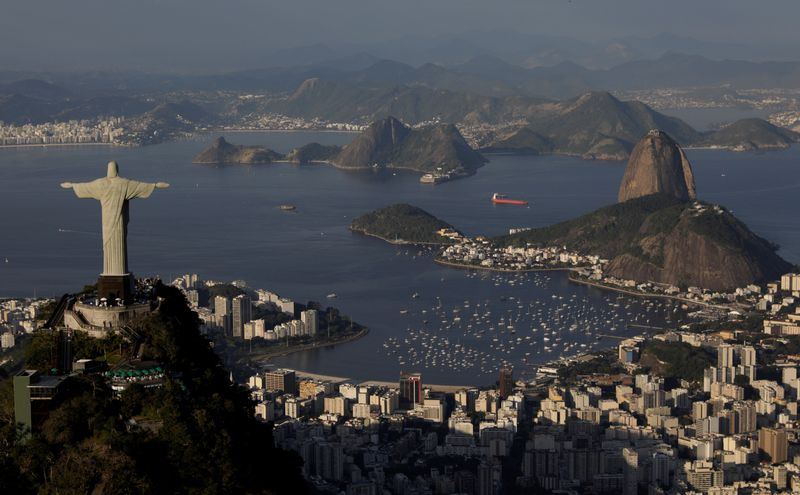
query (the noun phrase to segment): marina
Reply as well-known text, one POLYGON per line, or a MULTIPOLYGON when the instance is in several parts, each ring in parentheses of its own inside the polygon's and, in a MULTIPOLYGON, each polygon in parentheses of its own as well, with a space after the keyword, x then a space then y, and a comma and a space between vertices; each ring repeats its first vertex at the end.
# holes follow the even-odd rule
POLYGON ((530 297, 529 288, 547 289, 560 281, 547 274, 502 274, 473 271, 464 275, 467 279, 480 281, 496 288, 499 295, 491 298, 456 301, 436 295, 423 298, 409 309, 400 312, 408 321, 404 332, 386 339, 382 345, 384 354, 403 368, 472 373, 479 376, 496 374, 500 367, 510 365, 523 377, 531 377, 537 366, 558 359, 574 358, 582 354, 609 348, 620 339, 670 326, 676 327, 690 321, 685 310, 672 301, 635 299, 614 293, 603 293, 599 302, 594 295, 574 293, 566 295, 554 293, 548 298, 530 297))

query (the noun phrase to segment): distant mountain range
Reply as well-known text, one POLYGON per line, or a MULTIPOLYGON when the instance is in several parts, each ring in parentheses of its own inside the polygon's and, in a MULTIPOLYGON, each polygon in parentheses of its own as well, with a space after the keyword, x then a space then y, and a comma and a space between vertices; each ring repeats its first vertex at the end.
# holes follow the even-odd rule
POLYGON ((752 43, 730 43, 710 42, 664 32, 650 36, 629 36, 589 41, 558 35, 523 33, 503 29, 499 30, 476 30, 460 34, 431 36, 403 35, 374 41, 367 45, 339 45, 322 43, 283 49, 267 54, 262 62, 266 65, 279 66, 294 65, 296 60, 303 60, 307 63, 337 65, 353 60, 363 60, 368 56, 374 59, 391 59, 414 65, 435 61, 444 65, 455 65, 481 55, 497 57, 519 66, 528 68, 554 65, 568 61, 595 69, 604 69, 635 60, 658 58, 666 53, 677 52, 717 59, 743 58, 751 60, 796 59, 796 53, 791 46, 756 46, 752 43))
POLYGON ((692 55, 667 54, 656 60, 630 62, 607 69, 590 70, 566 61, 554 66, 526 69, 492 56, 481 56, 449 68, 429 63, 416 67, 389 60, 376 60, 363 54, 333 66, 326 64, 257 70, 213 76, 138 76, 125 83, 111 75, 86 75, 71 87, 30 79, 0 84, 0 121, 13 124, 37 123, 109 116, 124 116, 134 133, 131 142, 144 144, 162 141, 180 133, 222 124, 235 126, 248 117, 276 113, 298 118, 367 124, 392 116, 407 124, 444 122, 467 126, 491 125, 499 128, 472 142, 488 152, 560 153, 592 159, 626 159, 635 142, 651 128, 663 129, 684 146, 710 146, 741 150, 782 148, 798 140, 798 134, 752 118, 713 133, 700 133, 681 120, 664 115, 637 101, 623 102, 605 91, 585 91, 594 87, 632 88, 683 85, 744 85, 748 87, 800 85, 800 62, 769 62, 715 61, 692 55), (183 101, 169 90, 180 87, 199 89, 227 89, 286 92, 265 97, 246 98, 215 91, 211 95, 190 93, 183 101), (156 86, 161 97, 145 96, 130 89, 139 84, 156 86), (128 88, 93 89, 105 77, 128 88), (561 96, 577 94, 558 101, 533 95, 561 96))
POLYGON ((559 99, 573 97, 591 90, 613 91, 660 88, 719 87, 726 86, 732 89, 767 88, 794 88, 800 86, 800 61, 756 62, 729 59, 715 60, 696 55, 670 52, 653 59, 631 60, 609 68, 589 69, 570 60, 528 68, 513 64, 497 56, 480 55, 457 64, 447 66, 428 62, 416 66, 386 59, 375 59, 368 65, 364 66, 370 59, 364 55, 359 59, 362 64, 352 64, 347 60, 341 60, 342 66, 327 64, 285 66, 189 78, 171 78, 167 83, 207 89, 256 89, 276 91, 290 91, 308 79, 317 78, 333 82, 371 86, 424 86, 429 88, 493 96, 517 95, 559 99))
POLYGON ((348 85, 315 79, 305 81, 289 98, 267 102, 265 110, 309 119, 315 117, 335 121, 373 121, 393 116, 405 122, 412 123, 440 120, 465 124, 496 123, 524 121, 528 124, 497 135, 481 149, 486 152, 523 153, 539 154, 550 153, 575 155, 590 159, 625 160, 638 140, 651 129, 663 129, 683 145, 711 146, 735 149, 772 149, 798 140, 799 136, 791 131, 778 128, 760 119, 750 119, 713 133, 701 133, 678 118, 666 116, 638 101, 623 102, 606 92, 591 92, 558 103, 527 97, 490 97, 411 86, 398 87, 389 89, 348 85))
MULTIPOLYGON (((679 119, 666 116, 637 101, 621 101, 607 92, 595 91, 557 102, 528 96, 490 96, 432 88, 424 85, 389 86, 336 82, 314 78, 305 81, 288 97, 240 100, 235 98, 201 106, 187 99, 163 103, 154 100, 109 94, 92 98, 75 97, 69 90, 41 81, 27 81, 0 86, 0 120, 14 124, 36 123, 60 120, 91 118, 101 115, 127 117, 128 142, 140 144, 157 143, 199 128, 208 128, 224 122, 235 123, 240 116, 264 113, 277 113, 293 117, 341 122, 373 123, 391 117, 408 124, 447 122, 463 125, 500 125, 499 130, 476 143, 486 152, 569 154, 591 159, 623 160, 627 157, 635 142, 648 131, 655 128, 664 130, 685 146, 706 146, 741 150, 774 149, 786 147, 800 139, 800 135, 758 119, 747 119, 712 133, 701 133, 679 119), (4 96, 1 91, 16 91, 4 96)), ((328 160, 332 150, 303 150, 313 160, 328 160)), ((381 66, 388 79, 404 72, 395 65, 381 66)), ((296 155, 288 159, 306 161, 306 156, 296 155)), ((451 129, 450 133, 456 141, 462 137, 451 129)), ((399 156, 396 164, 406 159, 399 156)))
POLYGON ((487 50, 452 62, 433 63, 440 58, 432 57, 409 64, 384 56, 374 56, 363 52, 318 60, 308 56, 284 60, 281 65, 216 74, 194 75, 123 73, 0 73, 0 95, 18 94, 50 100, 67 96, 42 93, 39 87, 36 95, 30 94, 31 79, 47 80, 62 88, 74 98, 86 98, 101 95, 128 95, 139 93, 210 90, 269 92, 291 92, 306 80, 315 78, 336 83, 369 87, 422 86, 432 89, 491 96, 507 96, 514 95, 555 99, 571 98, 592 90, 616 91, 661 88, 727 87, 731 90, 757 88, 797 88, 800 84, 800 61, 749 61, 731 58, 733 51, 726 57, 712 58, 689 52, 655 50, 638 56, 632 51, 610 65, 593 66, 585 64, 595 59, 552 54, 535 61, 511 57, 487 50))
POLYGON ((543 105, 529 116, 527 126, 506 137, 500 137, 497 141, 486 147, 485 151, 574 154, 589 159, 602 159, 621 160, 627 157, 635 142, 651 129, 663 129, 685 144, 695 142, 702 136, 690 126, 679 119, 666 116, 639 102, 622 102, 606 92, 591 92, 577 98, 554 104, 543 105))
POLYGON ((173 139, 185 133, 190 133, 200 127, 212 125, 218 121, 218 117, 188 100, 184 100, 177 102, 162 103, 142 114, 128 120, 127 125, 129 142, 133 144, 154 144, 173 139))

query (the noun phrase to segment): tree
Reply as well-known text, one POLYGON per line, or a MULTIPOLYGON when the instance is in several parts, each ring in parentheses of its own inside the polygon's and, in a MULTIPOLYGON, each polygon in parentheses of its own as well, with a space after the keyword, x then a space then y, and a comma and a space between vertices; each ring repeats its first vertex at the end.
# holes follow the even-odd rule
MULTIPOLYGON (((9 390, 10 380, 0 381, 0 476, 4 493, 27 493, 305 493, 307 489, 300 470, 302 461, 297 454, 275 448, 271 427, 253 419, 254 405, 247 390, 228 381, 228 374, 206 339, 199 332, 199 319, 178 290, 160 285, 153 290, 160 301, 158 311, 141 321, 140 330, 149 358, 159 361, 169 371, 162 388, 153 390, 133 385, 118 397, 114 397, 99 375, 74 376, 65 381, 40 431, 34 431, 25 444, 17 443, 9 390), (128 430, 124 418, 143 413, 152 423, 150 429, 128 430)), ((46 363, 53 332, 42 332, 29 355, 32 360, 46 363)), ((102 353, 107 341, 85 340, 82 335, 77 341, 85 353, 102 353)))

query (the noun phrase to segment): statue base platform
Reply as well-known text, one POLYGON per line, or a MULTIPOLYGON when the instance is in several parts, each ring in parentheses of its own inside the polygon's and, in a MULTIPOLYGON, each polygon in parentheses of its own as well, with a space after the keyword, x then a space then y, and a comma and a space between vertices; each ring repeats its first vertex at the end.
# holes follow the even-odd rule
POLYGON ((111 333, 119 330, 132 321, 148 315, 154 310, 154 306, 149 303, 134 304, 122 307, 101 307, 80 302, 76 302, 72 307, 64 311, 64 324, 69 329, 83 331, 96 338, 102 338, 111 333))
POLYGON ((117 299, 121 299, 126 304, 132 304, 134 295, 134 279, 131 273, 123 275, 102 275, 98 278, 97 285, 97 295, 98 299, 106 298, 109 304, 113 304, 117 299))

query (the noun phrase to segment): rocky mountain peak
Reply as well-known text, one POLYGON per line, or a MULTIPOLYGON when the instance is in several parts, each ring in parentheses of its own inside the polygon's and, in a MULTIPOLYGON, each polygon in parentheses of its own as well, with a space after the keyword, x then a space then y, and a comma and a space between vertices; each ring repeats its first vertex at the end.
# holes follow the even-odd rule
POLYGON ((623 202, 632 199, 658 193, 670 195, 684 201, 696 199, 696 192, 691 165, 681 147, 669 135, 662 131, 655 129, 650 131, 635 145, 627 165, 619 190, 618 201, 623 202))

